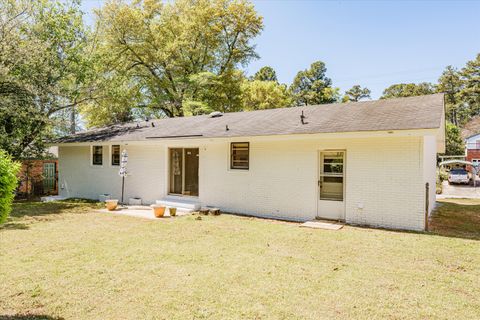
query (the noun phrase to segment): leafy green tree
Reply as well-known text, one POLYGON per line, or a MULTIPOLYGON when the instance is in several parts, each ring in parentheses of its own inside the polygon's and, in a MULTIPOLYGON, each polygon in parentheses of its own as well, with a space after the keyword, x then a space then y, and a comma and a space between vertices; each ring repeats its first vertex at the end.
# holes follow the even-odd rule
POLYGON ((116 74, 113 75, 108 73, 104 75, 105 82, 102 86, 103 92, 103 97, 92 100, 82 106, 80 110, 88 128, 105 126, 113 124, 126 122, 134 120, 134 111, 132 106, 140 106, 140 92, 141 88, 130 81, 127 77, 116 74))
POLYGON ((225 71, 221 76, 211 72, 204 72, 191 76, 191 89, 195 91, 195 98, 191 97, 184 100, 183 108, 185 115, 196 115, 209 113, 213 111, 230 112, 241 111, 241 85, 245 78, 243 72, 235 69, 225 71))
POLYGON ((253 80, 266 81, 271 81, 278 82, 277 76, 275 71, 272 67, 268 66, 264 66, 258 71, 257 71, 253 77, 253 80))
POLYGON ((0 224, 4 222, 7 218, 11 211, 11 206, 14 196, 14 191, 17 187, 18 181, 17 175, 20 169, 20 165, 18 162, 14 162, 10 156, 3 150, 0 149, 0 224))
POLYGON ((465 104, 461 102, 460 96, 459 95, 462 90, 463 86, 463 82, 460 74, 457 69, 451 66, 447 66, 438 80, 437 91, 445 93, 446 111, 446 116, 447 120, 457 126, 465 116, 465 104))
POLYGON ((251 81, 245 80, 242 85, 242 94, 243 110, 258 110, 287 107, 292 105, 292 99, 285 85, 281 85, 274 81, 265 81, 255 80, 251 81))
POLYGON ((38 152, 43 152, 43 144, 45 137, 55 133, 55 125, 61 111, 69 110, 88 99, 83 86, 87 78, 86 53, 87 34, 84 28, 78 1, 56 1, 0 0, 0 124, 0 146, 16 159, 33 155, 38 152))
POLYGON ((344 96, 342 99, 343 102, 357 102, 361 100, 362 99, 370 98, 371 91, 367 88, 363 88, 359 85, 354 85, 352 88, 346 91, 344 96))
POLYGON ((453 124, 447 121, 446 126, 446 155, 460 155, 464 154, 465 150, 464 142, 461 136, 461 133, 459 128, 453 124))
POLYGON ((384 90, 382 95, 380 99, 396 98, 403 97, 407 97, 425 95, 432 94, 436 92, 435 86, 427 82, 423 82, 418 84, 412 83, 406 83, 396 84, 392 85, 384 90))
POLYGON ((338 101, 339 95, 339 88, 332 88, 332 82, 330 78, 326 77, 326 68, 324 63, 320 61, 313 62, 309 69, 298 72, 290 88, 290 90, 294 98, 294 103, 298 106, 331 103, 338 101))
POLYGON ((474 60, 468 61, 465 67, 461 71, 461 75, 463 82, 463 87, 459 94, 461 100, 466 104, 469 111, 468 117, 472 117, 480 114, 480 54, 478 54, 474 60))
POLYGON ((181 0, 166 2, 159 0, 137 1, 132 6, 121 0, 108 2, 98 12, 99 23, 96 29, 99 40, 98 52, 107 59, 105 65, 111 67, 109 72, 117 72, 130 79, 125 85, 140 88, 141 97, 137 103, 143 108, 158 110, 165 116, 174 117, 206 111, 204 107, 208 105, 211 110, 228 111, 239 109, 240 104, 239 94, 241 82, 236 82, 239 77, 238 66, 245 65, 252 59, 257 57, 251 40, 260 33, 263 27, 262 18, 256 13, 253 4, 243 0, 201 0, 197 1, 181 0))

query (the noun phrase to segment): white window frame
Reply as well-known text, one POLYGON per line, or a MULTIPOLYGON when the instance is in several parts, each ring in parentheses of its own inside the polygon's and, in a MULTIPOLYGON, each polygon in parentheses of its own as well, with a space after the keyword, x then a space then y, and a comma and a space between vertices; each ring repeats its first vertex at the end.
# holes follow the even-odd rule
POLYGON ((91 145, 90 148, 90 166, 96 168, 102 168, 104 165, 104 146, 102 145, 91 145), (93 164, 93 153, 94 147, 102 147, 102 164, 93 164))
POLYGON ((250 142, 248 141, 231 141, 229 144, 228 152, 229 152, 229 158, 228 168, 230 171, 247 172, 250 170, 251 160, 251 151, 250 142), (233 145, 236 144, 243 144, 241 143, 245 144, 245 142, 248 146, 248 167, 246 168, 238 168, 232 167, 233 155, 233 145))
POLYGON ((109 163, 111 167, 120 167, 121 157, 121 145, 119 144, 111 144, 109 150, 109 155, 110 161, 109 163), (119 148, 119 164, 113 164, 113 146, 118 146, 119 148))

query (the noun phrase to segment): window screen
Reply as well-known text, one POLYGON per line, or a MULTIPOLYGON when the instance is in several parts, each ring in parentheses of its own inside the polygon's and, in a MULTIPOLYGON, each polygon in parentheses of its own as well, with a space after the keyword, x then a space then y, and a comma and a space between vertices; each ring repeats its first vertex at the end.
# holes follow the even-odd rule
POLYGON ((95 165, 102 165, 103 161, 103 147, 101 146, 93 146, 92 151, 92 164, 95 165))
POLYGON ((120 165, 120 146, 118 145, 112 145, 112 149, 111 162, 112 165, 116 166, 120 165))
POLYGON ((249 168, 249 143, 247 142, 243 142, 239 143, 235 142, 236 143, 231 143, 231 169, 241 169, 248 170, 249 168))
POLYGON ((320 200, 331 200, 342 201, 343 199, 344 168, 344 152, 322 152, 321 155, 320 180, 320 200))

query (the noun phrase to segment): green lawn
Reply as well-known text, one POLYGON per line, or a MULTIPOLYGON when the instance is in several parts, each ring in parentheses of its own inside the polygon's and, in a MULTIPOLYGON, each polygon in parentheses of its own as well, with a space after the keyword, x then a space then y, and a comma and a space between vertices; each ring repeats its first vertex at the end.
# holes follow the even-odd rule
POLYGON ((433 220, 431 233, 398 232, 346 226, 340 232, 299 228, 298 224, 226 215, 202 217, 200 221, 191 216, 155 221, 93 212, 97 204, 60 202, 54 203, 17 203, 11 220, 0 229, 0 319, 25 319, 26 314, 39 319, 339 319, 353 318, 358 319, 478 319, 480 314, 480 202, 443 202, 433 220))

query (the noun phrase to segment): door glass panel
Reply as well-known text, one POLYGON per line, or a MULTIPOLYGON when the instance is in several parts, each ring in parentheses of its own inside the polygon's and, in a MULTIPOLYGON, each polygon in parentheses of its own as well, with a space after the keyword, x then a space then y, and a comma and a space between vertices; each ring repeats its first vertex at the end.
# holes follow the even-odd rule
POLYGON ((183 149, 179 148, 170 149, 170 193, 178 194, 182 194, 183 172, 183 149))
POLYGON ((173 148, 169 150, 170 164, 169 170, 170 178, 169 193, 182 195, 197 196, 199 187, 198 184, 199 160, 199 148, 173 148))
POLYGON ((343 196, 344 168, 344 152, 321 152, 320 179, 320 200, 326 200, 343 201, 343 196))
POLYGON ((199 149, 184 149, 185 159, 185 185, 183 193, 185 195, 198 196, 198 175, 199 153, 199 149))

